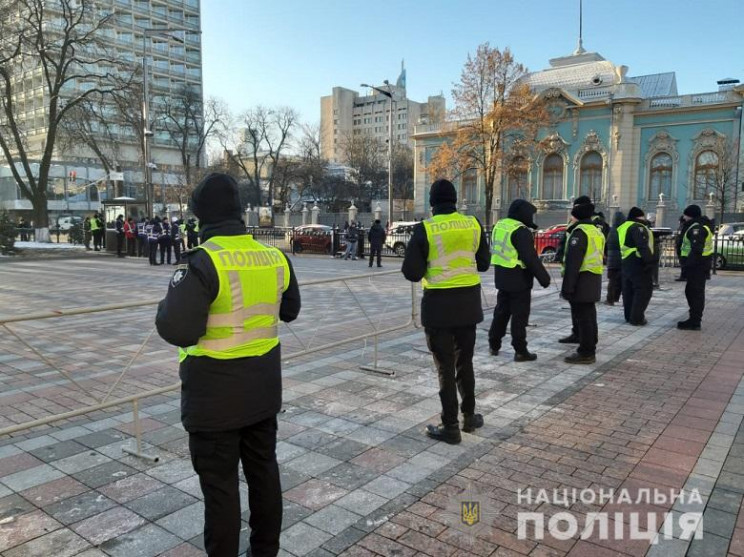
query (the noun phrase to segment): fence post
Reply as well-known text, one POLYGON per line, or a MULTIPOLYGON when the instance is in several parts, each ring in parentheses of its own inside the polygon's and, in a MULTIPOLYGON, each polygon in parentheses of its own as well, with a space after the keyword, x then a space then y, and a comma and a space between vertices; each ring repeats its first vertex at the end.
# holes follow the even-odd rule
POLYGON ((122 451, 133 456, 154 462, 159 462, 159 456, 148 455, 142 452, 141 425, 139 417, 139 399, 132 400, 133 408, 133 424, 136 444, 135 445, 135 450, 130 449, 127 447, 122 447, 122 451))
POLYGON ((284 226, 285 228, 289 228, 290 224, 290 219, 291 211, 289 203, 287 203, 284 212, 284 226))
POLYGON ((312 224, 318 224, 318 219, 320 211, 320 209, 317 205, 317 203, 315 203, 311 211, 312 212, 311 219, 312 224))
POLYGON ((303 208, 301 212, 302 214, 302 224, 303 226, 307 224, 307 219, 308 213, 309 211, 307 207, 307 203, 303 203, 303 208))

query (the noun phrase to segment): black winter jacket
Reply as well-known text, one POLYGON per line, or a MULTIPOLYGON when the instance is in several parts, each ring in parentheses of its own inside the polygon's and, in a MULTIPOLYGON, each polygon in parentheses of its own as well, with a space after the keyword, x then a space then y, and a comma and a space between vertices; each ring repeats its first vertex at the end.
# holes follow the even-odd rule
MULTIPOLYGON (((480 285, 448 289, 424 289, 421 305, 421 316, 422 326, 434 328, 445 328, 475 325, 483 320, 480 285)), ((412 282, 418 282, 426 275, 429 244, 423 224, 419 223, 414 227, 412 235, 407 247, 402 267, 402 272, 406 279, 412 282)), ((490 264, 490 255, 486 235, 482 230, 480 244, 475 256, 478 272, 485 272, 490 264)), ((456 213, 455 204, 443 204, 433 207, 433 215, 456 213)))
MULTIPOLYGON (((237 429, 263 420, 276 415, 281 410, 281 350, 278 346, 265 355, 227 360, 220 360, 207 357, 188 357, 179 365, 182 383, 181 411, 184 428, 188 431, 224 431, 237 429)), ((210 306, 218 294, 219 282, 217 273, 208 254, 201 248, 184 253, 171 281, 166 296, 159 304, 156 319, 156 325, 160 336, 170 344, 181 347, 193 346, 206 331, 206 324, 210 306)), ((287 322, 294 320, 299 313, 301 304, 298 283, 291 264, 287 259, 290 271, 289 288, 283 293, 280 310, 280 320, 287 322)), ((230 221, 204 227, 200 232, 204 241, 214 236, 231 236, 245 234, 245 227, 241 221, 230 221)))
POLYGON ((602 275, 586 271, 580 272, 588 245, 587 235, 577 225, 582 224, 594 224, 591 219, 584 219, 571 226, 570 240, 566 242, 564 261, 564 274, 561 292, 562 297, 570 302, 579 303, 590 303, 600 301, 601 295, 602 275))
POLYGON ((525 200, 516 200, 511 205, 507 216, 520 222, 526 226, 513 231, 511 235, 511 242, 517 252, 519 259, 526 265, 525 270, 520 267, 508 268, 496 265, 494 267, 494 282, 497 289, 507 292, 520 292, 532 288, 535 277, 544 288, 550 285, 550 276, 538 256, 534 244, 534 236, 531 229, 535 227, 533 217, 536 211, 535 207, 525 200))
POLYGON ((368 233, 368 240, 372 248, 378 249, 381 248, 385 241, 386 237, 386 233, 384 229, 381 224, 373 224, 370 229, 368 233))
POLYGON ((612 270, 617 270, 621 269, 622 263, 619 239, 617 228, 624 223, 626 219, 624 214, 620 211, 618 211, 614 214, 612 226, 607 237, 606 249, 607 259, 607 269, 612 270))

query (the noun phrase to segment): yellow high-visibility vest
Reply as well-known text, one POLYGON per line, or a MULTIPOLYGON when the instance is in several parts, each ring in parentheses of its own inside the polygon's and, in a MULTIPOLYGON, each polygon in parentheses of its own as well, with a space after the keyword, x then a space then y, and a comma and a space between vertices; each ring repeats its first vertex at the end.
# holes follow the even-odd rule
POLYGON ((605 240, 604 236, 597 226, 590 224, 579 224, 573 229, 566 241, 568 246, 572 236, 577 228, 581 229, 586 234, 588 242, 586 251, 580 268, 580 272, 589 272, 601 275, 603 272, 603 257, 605 240))
POLYGON ((477 220, 471 216, 462 215, 457 213, 442 215, 437 215, 423 221, 429 245, 429 251, 427 261, 427 271, 422 281, 423 289, 440 289, 464 287, 479 285, 480 281, 475 256, 480 244, 481 228, 477 220))
POLYGON ((632 247, 626 246, 625 242, 628 230, 633 225, 637 225, 642 227, 647 230, 650 253, 654 254, 654 238, 652 232, 643 224, 639 222, 630 220, 623 223, 617 228, 618 235, 621 253, 621 258, 625 259, 634 254, 637 257, 641 257, 636 247, 632 247))
MULTIPOLYGON (((707 225, 701 225, 706 234, 706 236, 702 255, 707 256, 712 255, 714 251, 713 240, 713 235, 710 229, 707 225)), ((688 236, 692 228, 701 227, 700 223, 693 223, 687 230, 684 236, 682 245, 680 251, 680 255, 683 257, 688 257, 691 250, 691 243, 688 236)))
POLYGON ((514 231, 521 227, 526 227, 523 223, 515 219, 505 218, 498 221, 494 227, 492 232, 491 247, 491 264, 507 268, 514 268, 518 266, 524 269, 527 266, 519 259, 516 248, 512 245, 511 236, 514 231))
POLYGON ((289 287, 289 266, 283 254, 277 249, 255 241, 251 235, 213 237, 196 248, 205 250, 211 258, 219 278, 219 291, 209 310, 206 332, 195 345, 180 350, 180 362, 188 356, 206 356, 218 359, 231 359, 263 355, 278 345, 279 311, 283 292, 289 287))

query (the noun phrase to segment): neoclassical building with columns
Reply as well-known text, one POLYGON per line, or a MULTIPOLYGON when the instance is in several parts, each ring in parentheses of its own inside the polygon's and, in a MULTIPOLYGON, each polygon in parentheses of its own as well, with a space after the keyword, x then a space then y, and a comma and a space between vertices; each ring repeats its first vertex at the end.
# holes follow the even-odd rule
MULTIPOLYGON (((511 170, 498 178, 492 210, 506 209, 513 199, 520 197, 531 200, 542 213, 563 214, 574 198, 587 193, 602 208, 617 206, 626 210, 634 204, 654 213, 660 194, 664 194, 666 221, 657 225, 673 226, 683 207, 693 202, 703 205, 710 200, 713 179, 726 165, 731 183, 726 195, 727 212, 743 211, 744 154, 740 146, 744 87, 732 78, 711 85, 712 93, 678 94, 674 72, 628 77, 626 66, 617 66, 597 53, 580 50, 571 55, 550 60, 550 68, 526 75, 525 79, 533 89, 547 99, 551 122, 540 134, 540 147, 530 153, 508 150, 504 154, 504 166, 511 170)), ((424 125, 415 127, 415 215, 428 215, 428 189, 434 178, 427 171, 427 165, 441 143, 452 139, 452 126, 424 125)), ((483 216, 486 210, 482 176, 474 169, 459 177, 456 185, 469 213, 483 216)))

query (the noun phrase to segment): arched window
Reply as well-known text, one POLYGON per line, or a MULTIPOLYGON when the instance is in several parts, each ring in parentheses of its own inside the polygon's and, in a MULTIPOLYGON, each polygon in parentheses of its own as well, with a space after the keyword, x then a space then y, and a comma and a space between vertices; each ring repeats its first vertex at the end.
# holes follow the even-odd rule
POLYGON ((580 174, 579 195, 588 195, 594 202, 601 196, 602 178, 602 170, 603 162, 602 157, 597 151, 589 151, 582 157, 580 165, 580 174))
POLYGON ((477 169, 469 169, 462 174, 460 200, 465 202, 468 204, 477 204, 477 169))
POLYGON ((510 160, 508 168, 508 201, 512 201, 519 198, 527 199, 529 197, 527 189, 528 187, 528 163, 524 156, 515 156, 510 160))
POLYGON ((663 193, 666 199, 670 199, 672 187, 672 175, 673 165, 671 156, 666 153, 658 153, 651 159, 650 168, 650 176, 647 200, 651 201, 655 201, 659 199, 659 194, 663 193))
POLYGON ((545 158, 543 169, 543 199, 551 200, 563 198, 563 169, 564 165, 563 160, 558 154, 552 154, 545 158))
POLYGON ((714 151, 703 151, 697 157, 695 167, 694 199, 699 200, 706 199, 706 195, 715 189, 716 184, 719 171, 719 157, 714 151))

